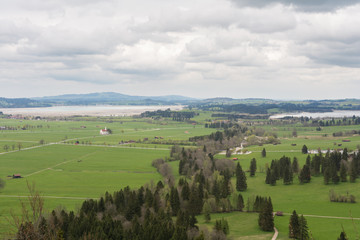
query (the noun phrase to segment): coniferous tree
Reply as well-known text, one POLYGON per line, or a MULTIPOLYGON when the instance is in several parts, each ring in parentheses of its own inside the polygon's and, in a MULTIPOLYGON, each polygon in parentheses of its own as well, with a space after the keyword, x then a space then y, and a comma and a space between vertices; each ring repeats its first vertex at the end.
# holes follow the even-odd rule
POLYGON ((199 214, 200 214, 203 207, 203 197, 202 199, 199 193, 199 189, 197 185, 196 187, 196 184, 193 184, 191 188, 189 201, 188 208, 190 213, 198 215, 199 214))
POLYGON ((271 170, 270 177, 270 184, 274 186, 276 185, 276 181, 277 179, 276 175, 275 170, 271 170))
POLYGON ((350 182, 355 182, 358 174, 358 170, 356 165, 356 161, 357 160, 353 159, 350 165, 350 182))
POLYGON ((237 191, 245 191, 247 188, 246 176, 239 163, 238 162, 236 169, 236 187, 237 191))
POLYGON ((261 153, 263 158, 267 157, 266 156, 266 150, 267 149, 263 148, 262 153, 261 153))
POLYGON ((294 210, 290 218, 289 227, 289 238, 298 238, 300 234, 300 228, 299 217, 295 210, 294 210))
POLYGON ((309 166, 305 164, 301 170, 299 175, 299 179, 300 183, 309 183, 311 179, 311 175, 309 166))
POLYGON ((306 164, 310 169, 311 162, 311 158, 309 154, 306 159, 306 164))
POLYGON ((190 188, 188 183, 186 182, 188 181, 185 181, 182 188, 181 192, 181 196, 183 200, 189 200, 190 192, 190 188))
POLYGON ((308 149, 306 145, 303 145, 302 150, 302 151, 303 154, 307 154, 308 153, 308 149))
POLYGON ((340 177, 338 175, 336 166, 333 162, 329 167, 330 171, 331 179, 334 184, 335 184, 339 183, 340 179, 340 177))
POLYGON ((343 230, 340 235, 337 239, 340 240, 348 240, 348 239, 344 230, 343 230))
POLYGON ((170 203, 172 211, 173 216, 177 216, 176 215, 180 209, 180 201, 177 189, 175 187, 171 187, 170 198, 170 203))
POLYGON ((268 168, 266 173, 266 177, 265 182, 266 184, 270 184, 271 182, 271 172, 270 168, 268 168))
POLYGON ((347 182, 347 172, 346 167, 344 162, 341 162, 340 171, 340 178, 341 182, 347 182))
POLYGON ((292 164, 292 172, 294 173, 298 173, 299 171, 299 166, 298 161, 296 157, 294 157, 292 164))
POLYGON ((251 177, 255 176, 255 173, 257 168, 256 164, 256 160, 254 157, 251 161, 250 166, 250 175, 251 177))
POLYGON ((300 227, 299 235, 298 239, 303 240, 308 240, 309 238, 309 234, 308 229, 307 222, 303 215, 301 215, 299 219, 299 223, 300 227))
POLYGON ((274 227, 273 209, 272 204, 270 196, 269 199, 265 199, 264 206, 259 214, 258 224, 263 231, 273 231, 274 227))
POLYGON ((330 171, 328 167, 324 170, 324 182, 326 185, 329 184, 330 180, 331 175, 330 177, 330 171))
POLYGON ((285 166, 284 173, 283 181, 285 185, 287 185, 291 184, 293 180, 293 176, 292 169, 290 166, 285 166))
POLYGON ((243 211, 244 205, 244 203, 243 196, 239 193, 237 201, 237 208, 239 211, 243 211))
POLYGON ((348 160, 348 149, 346 148, 344 148, 342 155, 342 159, 346 161, 348 160))

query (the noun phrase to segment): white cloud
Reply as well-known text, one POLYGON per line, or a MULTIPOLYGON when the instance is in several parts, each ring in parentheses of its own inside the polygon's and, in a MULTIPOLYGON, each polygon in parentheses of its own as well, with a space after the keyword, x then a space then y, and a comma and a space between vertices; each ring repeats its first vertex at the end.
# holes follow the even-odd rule
POLYGON ((287 1, 207 0, 173 2, 164 0, 149 1, 137 0, 129 2, 90 0, 41 1, 37 0, 14 0, 3 3, 0 14, 0 83, 7 86, 0 89, 1 96, 14 97, 112 90, 135 95, 174 94, 202 97, 227 96, 234 97, 305 98, 322 98, 359 97, 354 89, 359 87, 360 37, 359 18, 360 4, 350 0, 287 1), (344 83, 353 85, 350 90, 339 93, 337 89, 344 87, 344 83), (293 89, 303 92, 298 97, 293 94, 293 89), (318 92, 317 87, 323 87, 324 91, 318 92))

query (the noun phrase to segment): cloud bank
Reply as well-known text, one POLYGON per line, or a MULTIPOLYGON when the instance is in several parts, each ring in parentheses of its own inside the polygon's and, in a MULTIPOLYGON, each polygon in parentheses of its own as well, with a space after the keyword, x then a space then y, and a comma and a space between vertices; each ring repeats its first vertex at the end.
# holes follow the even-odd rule
POLYGON ((360 86, 360 17, 360 4, 351 0, 338 1, 332 0, 303 1, 267 0, 207 0, 174 2, 162 0, 151 1, 137 0, 129 2, 90 0, 43 1, 37 0, 13 0, 2 4, 0 11, 0 95, 4 97, 24 97, 76 93, 111 91, 137 95, 155 95, 178 94, 201 98, 227 96, 236 98, 259 97, 282 99, 309 99, 359 97, 356 89, 360 86))

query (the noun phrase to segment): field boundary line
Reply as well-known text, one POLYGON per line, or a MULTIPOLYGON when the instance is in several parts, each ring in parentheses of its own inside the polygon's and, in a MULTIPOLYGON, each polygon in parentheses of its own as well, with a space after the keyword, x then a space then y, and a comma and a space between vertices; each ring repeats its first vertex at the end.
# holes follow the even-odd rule
MULTIPOLYGON (((311 217, 320 218, 335 219, 351 220, 360 220, 360 218, 348 217, 343 217, 329 216, 313 215, 305 214, 301 214, 305 217, 311 217)), ((283 213, 283 215, 287 215, 290 216, 293 214, 289 213, 283 213)))
POLYGON ((89 153, 79 157, 80 158, 77 158, 69 160, 62 162, 59 163, 55 165, 38 171, 25 175, 24 177, 28 177, 45 171, 64 164, 78 160, 80 160, 93 154, 97 153, 97 151, 91 153, 89 153))
POLYGON ((24 148, 23 148, 20 150, 16 150, 5 152, 0 152, 0 156, 1 155, 17 152, 24 151, 38 148, 47 146, 57 144, 55 143, 49 143, 41 145, 40 145, 24 148))
MULTIPOLYGON (((132 149, 136 149, 153 150, 165 150, 169 151, 171 149, 165 148, 158 148, 142 147, 128 147, 124 146, 108 145, 99 145, 95 144, 87 145, 80 144, 75 146, 88 147, 100 147, 117 148, 121 148, 132 149)), ((74 146, 64 143, 56 143, 58 144, 70 146, 74 146)))
MULTIPOLYGON (((61 199, 65 199, 82 200, 93 199, 97 199, 99 198, 87 197, 74 197, 58 196, 42 196, 40 197, 47 198, 61 199)), ((30 196, 16 195, 0 195, 0 198, 27 198, 30 196)))

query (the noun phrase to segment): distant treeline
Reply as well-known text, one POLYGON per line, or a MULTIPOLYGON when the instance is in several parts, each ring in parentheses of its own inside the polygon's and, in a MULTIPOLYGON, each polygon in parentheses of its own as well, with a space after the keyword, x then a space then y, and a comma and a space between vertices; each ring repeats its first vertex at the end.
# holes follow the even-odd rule
POLYGON ((5 108, 19 108, 38 107, 50 107, 51 105, 47 103, 44 103, 37 101, 25 98, 0 98, 0 107, 5 108))
MULTIPOLYGON (((192 106, 202 110, 212 111, 229 112, 233 112, 253 114, 268 114, 270 109, 278 109, 278 111, 283 112, 331 112, 334 110, 360 110, 360 105, 354 105, 350 104, 346 105, 342 105, 335 102, 331 103, 327 103, 319 101, 313 101, 315 102, 292 103, 288 102, 274 103, 252 104, 229 104, 207 103, 200 103, 196 105, 192 106)), ((225 116, 228 117, 233 117, 238 118, 234 115, 232 116, 225 116)), ((246 117, 246 115, 241 117, 246 117)))
POLYGON ((246 119, 268 119, 270 115, 252 115, 236 114, 218 113, 214 114, 212 114, 211 117, 216 117, 227 118, 229 120, 246 119))
POLYGON ((172 118, 172 120, 177 121, 184 121, 189 120, 198 114, 194 113, 196 112, 182 111, 172 111, 169 109, 165 110, 149 111, 142 113, 141 113, 140 117, 144 117, 159 118, 161 117, 166 118, 172 118))

